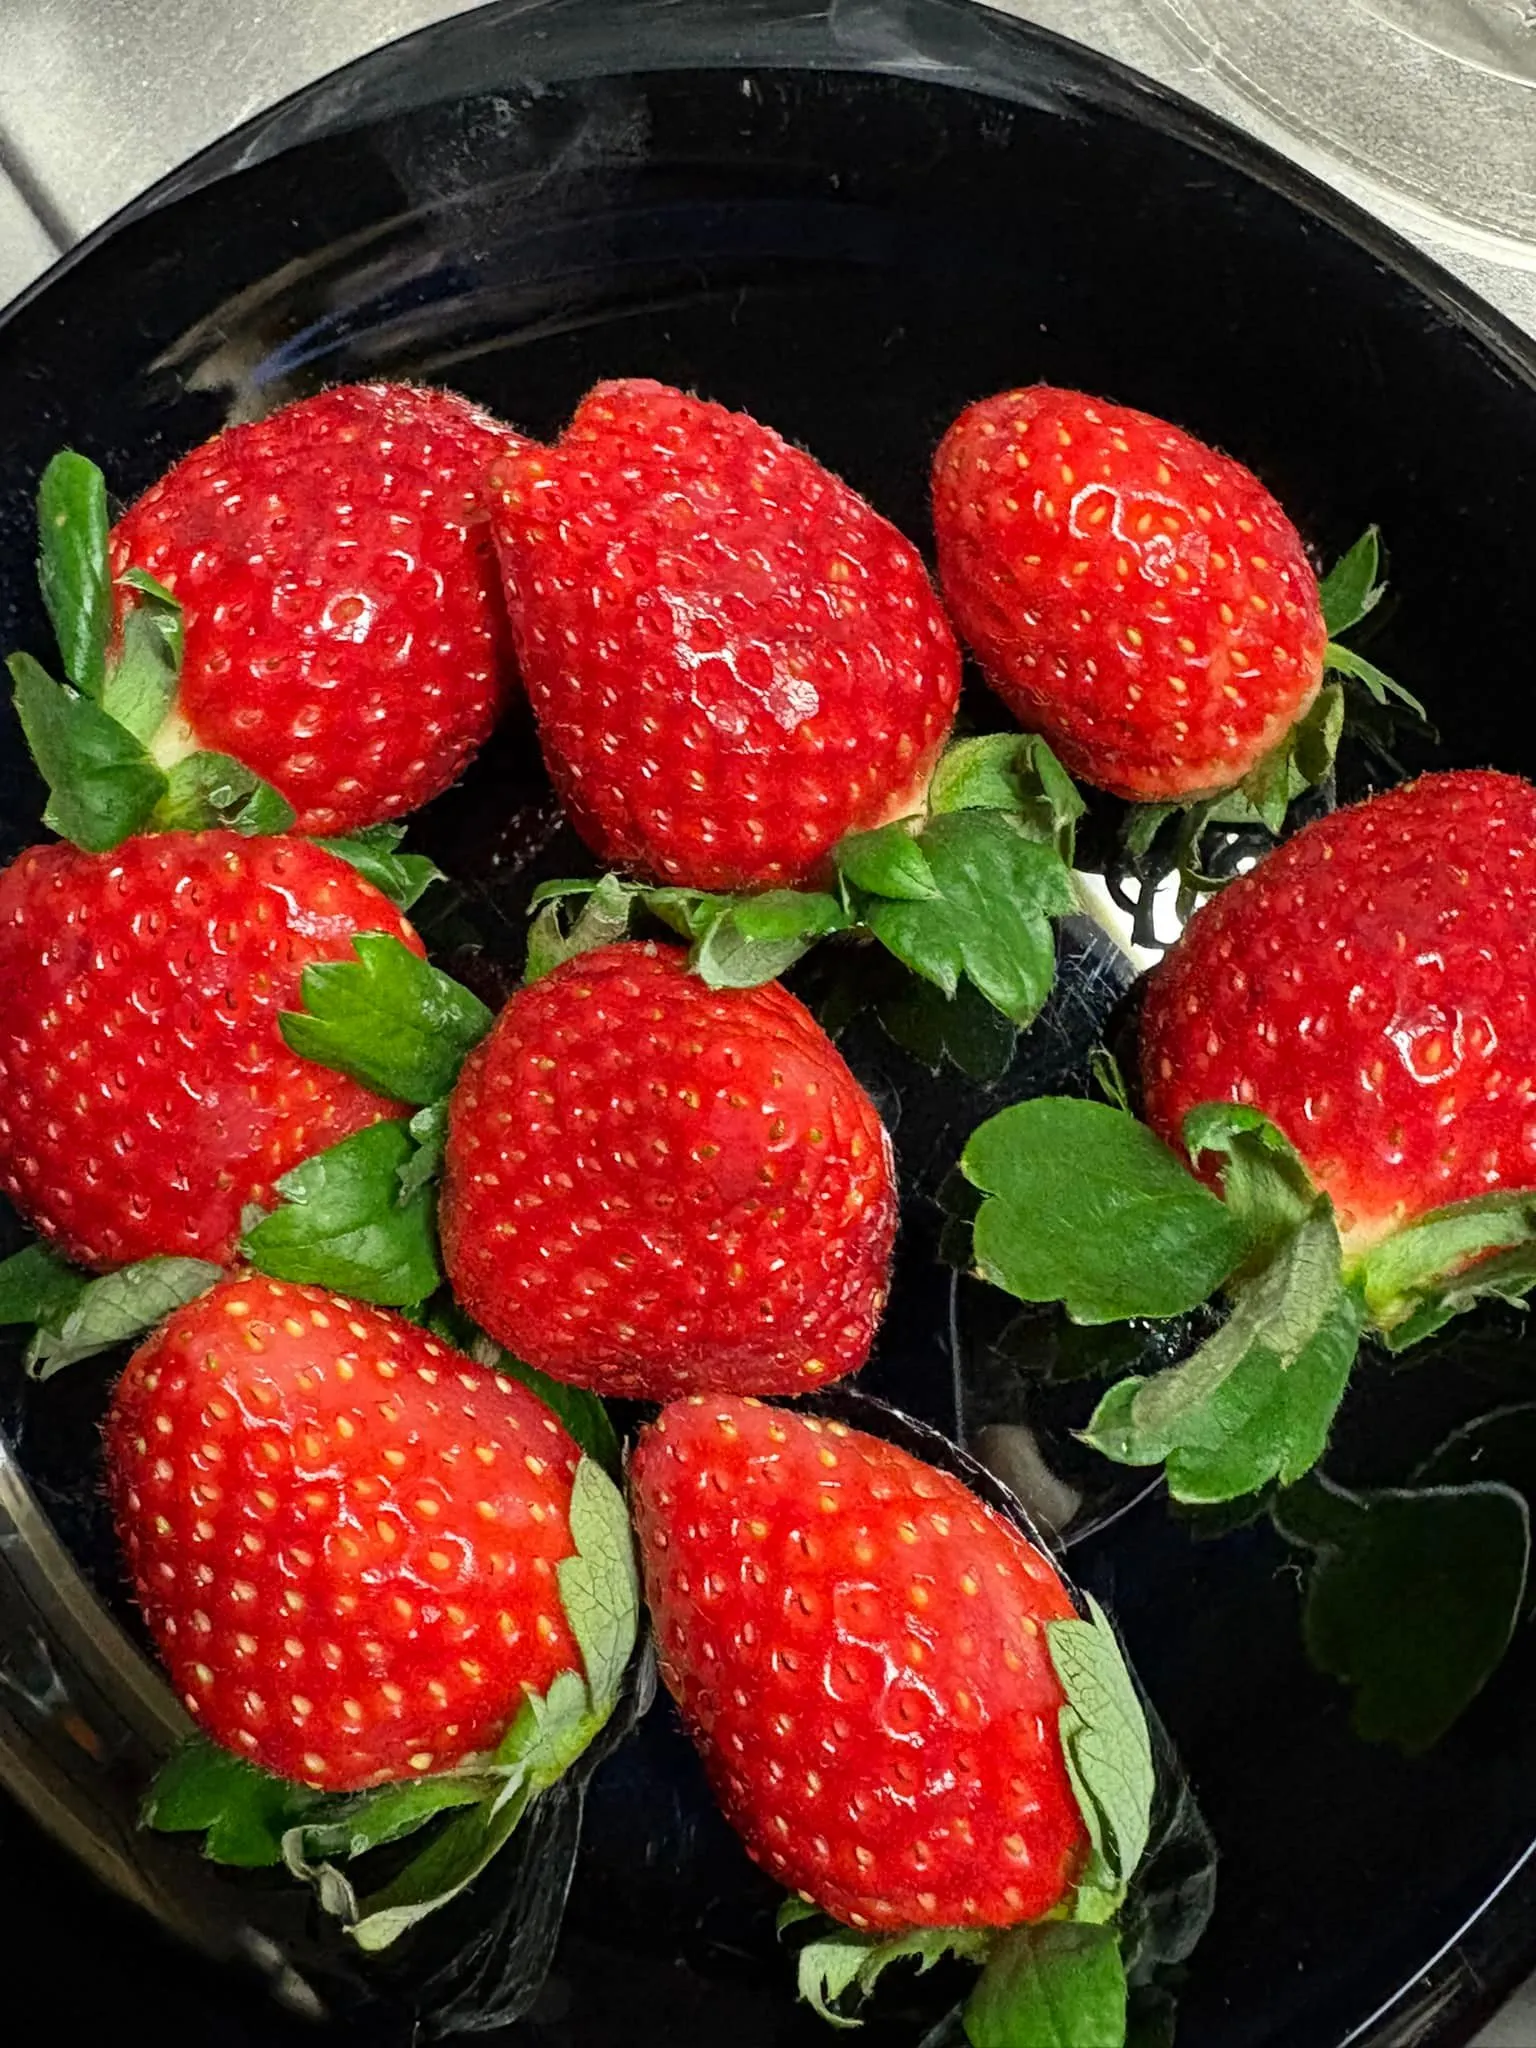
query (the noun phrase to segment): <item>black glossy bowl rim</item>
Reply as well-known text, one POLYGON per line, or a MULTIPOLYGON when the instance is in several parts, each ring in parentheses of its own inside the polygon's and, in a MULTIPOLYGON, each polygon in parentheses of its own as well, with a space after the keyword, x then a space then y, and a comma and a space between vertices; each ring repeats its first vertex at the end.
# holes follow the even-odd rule
POLYGON ((786 0, 511 0, 481 0, 481 4, 409 32, 342 64, 263 108, 182 162, 91 230, 0 310, 0 329, 130 224, 303 142, 338 135, 367 122, 376 105, 358 90, 362 81, 392 70, 407 78, 417 52, 453 33, 499 37, 513 28, 526 38, 529 61, 518 80, 552 84, 596 68, 578 58, 587 43, 615 45, 607 71, 672 71, 723 68, 878 72, 953 89, 1025 98, 1032 53, 1045 52, 1099 102, 1138 121, 1156 120, 1166 134, 1256 182, 1344 237, 1413 286, 1520 380, 1536 389, 1536 339, 1415 243, 1277 148, 1122 61, 983 0, 825 0, 811 7, 786 0), (897 39, 918 29, 957 39, 944 66, 897 39), (985 48, 995 53, 998 67, 990 76, 970 67, 985 48))
MULTIPOLYGON (((1512 382, 1536 394, 1536 340, 1423 250, 1297 162, 1181 94, 1086 46, 979 0, 729 0, 490 0, 366 52, 261 110, 184 162, 96 227, 0 311, 1 330, 131 225, 303 143, 346 134, 399 102, 428 45, 482 37, 502 55, 519 42, 519 69, 487 71, 485 91, 516 83, 550 86, 579 76, 717 70, 877 73, 922 84, 1029 103, 1033 73, 1049 67, 1066 95, 1160 132, 1246 178, 1358 248, 1389 277, 1405 282, 1512 382)), ((1384 2048, 1389 2038, 1465 2044, 1536 1960, 1536 1846, 1533 1841, 1441 1948, 1334 2047, 1384 2048)), ((52 1543, 52 1526, 0 1443, 0 1463, 52 1543)), ((416 107, 467 95, 468 79, 444 92, 422 91, 408 102, 416 107)))

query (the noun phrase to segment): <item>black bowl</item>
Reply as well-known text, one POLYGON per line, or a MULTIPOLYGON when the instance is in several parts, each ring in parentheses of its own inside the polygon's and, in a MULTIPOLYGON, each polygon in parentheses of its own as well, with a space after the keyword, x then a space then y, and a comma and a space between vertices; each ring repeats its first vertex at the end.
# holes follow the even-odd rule
MULTIPOLYGON (((32 487, 62 441, 96 456, 126 499, 198 437, 332 380, 387 374, 450 382, 537 434, 551 433, 595 378, 650 374, 750 409, 810 447, 921 540, 931 449, 964 401, 1035 378, 1084 386, 1176 418, 1255 466, 1326 557, 1381 521, 1397 597, 1372 653, 1428 702, 1443 731, 1441 762, 1536 768, 1525 689, 1531 640, 1523 545, 1536 471, 1536 353, 1512 328, 1366 218, 1237 134, 1102 61, 958 0, 622 0, 508 0, 430 30, 311 89, 196 161, 72 257, 0 322, 0 380, 9 428, 0 483, 0 646, 46 646, 32 579, 32 487)), ((1199 1538, 1156 1495, 1097 1475, 1091 1513, 1066 1530, 1076 1574, 1111 1599, 1222 1845, 1221 1899, 1180 1997, 1183 2048, 1293 2048, 1461 2040, 1536 1955, 1536 1656, 1525 1639, 1452 1734, 1417 1760, 1355 1740, 1343 1695, 1304 1658, 1293 1556, 1264 1523, 1199 1538)), ((0 1679, 0 1773, 103 1874, 206 1946, 305 1965, 306 1927, 238 1935, 245 1897, 180 1848, 132 1836, 132 1799, 176 1717, 121 1627, 121 1586, 91 1477, 102 1373, 24 1391, 12 1358, 0 1366, 0 1679), (90 1725, 84 1749, 57 1708, 60 1685, 90 1725)), ((690 1753, 662 1708, 596 1778, 564 1936, 525 2038, 550 2045, 735 2039, 745 2048, 822 2039, 771 1947, 764 1888, 709 1807, 690 1753)), ((1001 1369, 987 1320, 936 1264, 936 1190, 968 1125, 993 1101, 1069 1079, 1104 1026, 1119 984, 1081 935, 1068 944, 1062 996, 1005 1083, 968 1092, 929 1082, 871 1040, 858 1057, 893 1106, 909 1184, 902 1303, 867 1383, 951 1428, 1040 1417, 1028 1376, 1001 1369)), ((418 829, 460 879, 490 944, 459 963, 495 983, 512 952, 519 893, 554 824, 526 730, 515 721, 464 786, 418 829)), ((1519 1392, 1519 1326, 1494 1323, 1413 1373, 1367 1375, 1339 1438, 1341 1476, 1394 1483, 1454 1424, 1519 1392)), ((40 796, 13 725, 0 729, 0 851, 36 834, 40 796)), ((870 2039, 916 2042, 919 2023, 894 2015, 870 2039)))

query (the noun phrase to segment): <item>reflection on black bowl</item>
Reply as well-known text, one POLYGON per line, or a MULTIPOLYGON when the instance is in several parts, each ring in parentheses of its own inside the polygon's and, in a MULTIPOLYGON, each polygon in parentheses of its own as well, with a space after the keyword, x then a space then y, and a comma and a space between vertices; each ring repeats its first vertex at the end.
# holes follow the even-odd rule
MULTIPOLYGON (((748 408, 807 445, 922 540, 928 455, 954 411, 981 392, 1037 378, 1091 387, 1176 418, 1257 466, 1325 557, 1382 521, 1399 601, 1372 650, 1426 701, 1447 735, 1441 761, 1536 768, 1524 701, 1530 611, 1516 546, 1536 482, 1535 367, 1523 342, 1372 228, 1219 126, 1087 57, 956 0, 672 0, 513 0, 453 21, 310 92, 192 167, 0 323, 0 376, 12 427, 0 484, 0 646, 45 644, 32 588, 31 486, 51 450, 66 439, 98 458, 126 497, 203 434, 330 380, 390 373, 451 382, 536 433, 550 433, 598 376, 651 374, 748 408)), ((1264 1519, 1217 1534, 1171 1518, 1159 1494, 1077 1452, 1069 1339, 980 1295, 942 1263, 945 1182, 965 1130, 1003 1100, 1077 1082, 1125 981, 1100 939, 1072 928, 1053 1014, 990 1080, 933 1079, 868 1018, 849 1030, 848 1052, 892 1114, 908 1189, 898 1298, 865 1385, 947 1429, 969 1428, 1060 1523, 1077 1575, 1113 1604, 1222 1847, 1222 1899, 1180 2001, 1184 2048, 1297 2048, 1458 2038, 1529 1959, 1536 1809, 1536 1655, 1523 1635, 1493 1685, 1439 1745, 1416 1760, 1354 1737, 1346 1695, 1302 1653, 1295 1553, 1264 1519)), ((0 1773, 98 1868, 192 1939, 333 1985, 335 1960, 292 1893, 229 1879, 131 1826, 139 1787, 179 1716, 138 1652, 94 1486, 102 1366, 29 1390, 9 1354, 0 1367, 0 1773)), ((710 1806, 691 1753, 663 1705, 595 1777, 563 1938, 525 2037, 549 2048, 730 2038, 747 2048, 825 2038, 792 1999, 765 1889, 710 1806)), ((528 885, 574 859, 519 718, 416 831, 459 884, 437 921, 447 964, 494 999, 515 972, 528 885)), ((1371 1484, 1405 1480, 1456 1426, 1522 1398, 1519 1323, 1488 1321, 1410 1371, 1367 1371, 1339 1434, 1336 1476, 1371 1484)), ((10 726, 0 737, 0 851, 36 833, 39 795, 10 726)), ((897 1997, 866 2038, 912 2044, 918 2023, 897 1997)), ((1380 769, 1361 754, 1343 766, 1346 791, 1380 769)))

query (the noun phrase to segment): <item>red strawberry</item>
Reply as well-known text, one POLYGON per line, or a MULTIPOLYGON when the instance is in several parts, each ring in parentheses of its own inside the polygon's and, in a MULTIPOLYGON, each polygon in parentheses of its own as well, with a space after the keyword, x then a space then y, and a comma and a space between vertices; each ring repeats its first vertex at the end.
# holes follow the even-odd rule
POLYGON ((1042 1624, 1073 1617, 1073 1605, 1052 1565, 954 1478, 871 1436, 748 1401, 713 1398, 672 1406, 640 1437, 629 1479, 663 1674, 702 1753, 720 1804, 760 1864, 835 1918, 860 1929, 1008 1926, 1039 1918, 1059 1904, 1075 1880, 1087 1841, 1057 1732, 1062 1696, 1042 1624))
POLYGON ((815 876, 841 836, 917 811, 953 719, 960 681, 959 654, 915 549, 848 487, 758 422, 645 379, 598 385, 553 449, 526 449, 497 467, 493 511, 523 672, 551 773, 579 831, 606 862, 681 884, 722 891, 793 883, 815 876))
POLYGON ((1247 469, 1158 418, 1076 393, 1038 386, 997 395, 970 407, 952 424, 935 457, 932 488, 941 585, 948 606, 995 688, 1026 728, 1044 734, 1074 774, 1127 800, 1180 802, 1234 786, 1281 742, 1319 693, 1327 640, 1317 583, 1297 531, 1268 491, 1247 469))
POLYGON ((1208 1100, 1253 1104, 1277 1124, 1337 1206, 1347 1252, 1354 1253, 1432 1210, 1475 1197, 1536 1188, 1536 787, 1507 774, 1460 772, 1435 775, 1315 822, 1203 908, 1148 985, 1140 1054, 1148 1120, 1173 1145, 1188 1110, 1208 1100))
POLYGON ((713 991, 689 973, 681 949, 624 943, 579 956, 515 996, 468 1062, 452 1099, 440 1217, 445 1265, 465 1309, 518 1356, 564 1380, 608 1393, 658 1399, 693 1390, 792 1392, 831 1382, 864 1362, 885 1300, 897 1205, 889 1143, 875 1109, 812 1016, 780 986, 713 991))
POLYGON ((273 1182, 300 1161, 396 1110, 357 1083, 289 1052, 280 1035, 278 1014, 298 1007, 301 973, 310 962, 350 958, 354 934, 381 931, 423 951, 411 927, 388 900, 340 857, 306 841, 216 832, 129 840, 116 853, 92 856, 64 843, 30 849, 0 876, 0 1189, 76 1262, 105 1269, 159 1253, 228 1260, 246 1203, 274 1203, 273 1182))
POLYGON ((558 1673, 583 1667, 560 1600, 554 1567, 574 1550, 568 1519, 578 1449, 550 1411, 520 1384, 460 1355, 402 1318, 307 1287, 239 1275, 180 1310, 134 1354, 117 1385, 105 1432, 109 1491, 140 1607, 186 1706, 209 1736, 278 1775, 341 1791, 454 1766, 495 1745, 531 1690, 542 1695, 558 1673))
POLYGON ((224 432, 177 463, 124 517, 113 533, 112 573, 137 565, 158 577, 183 605, 186 639, 179 700, 153 749, 165 761, 197 746, 234 755, 277 788, 295 806, 300 830, 332 833, 403 815, 451 784, 489 733, 513 680, 509 640, 480 489, 494 459, 524 443, 507 428, 452 392, 377 384, 334 389, 224 432))

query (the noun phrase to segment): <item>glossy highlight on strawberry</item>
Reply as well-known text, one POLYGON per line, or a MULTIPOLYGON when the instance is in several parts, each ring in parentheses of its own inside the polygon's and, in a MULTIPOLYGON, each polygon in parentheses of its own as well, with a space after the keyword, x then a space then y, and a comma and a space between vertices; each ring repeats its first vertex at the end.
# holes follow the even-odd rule
POLYGON ((1043 1917, 1063 1900, 1077 1876, 1087 1841, 1058 1736, 1061 1693, 1044 1627, 1075 1612, 1053 1565, 957 1480, 878 1438, 812 1417, 747 1401, 706 1398, 671 1406, 641 1437, 630 1466, 632 1499, 663 1674, 704 1757, 716 1795, 758 1863, 833 1917, 857 1929, 1007 1927, 1043 1917))
POLYGON ((849 487, 759 422, 646 379, 596 386, 553 449, 527 449, 497 465, 492 508, 524 677, 553 779, 578 830, 604 861, 655 879, 715 891, 788 885, 820 876, 839 838, 917 811, 954 717, 960 682, 960 655, 916 550, 849 487))
POLYGON ((494 1747, 526 1698, 582 1664, 560 1601, 555 1567, 574 1550, 568 1518, 578 1449, 550 1411, 518 1382, 470 1360, 402 1318, 315 1289, 242 1274, 180 1310, 134 1354, 117 1385, 106 1429, 108 1488, 139 1604, 185 1706, 211 1738, 277 1775, 338 1792, 451 1768, 494 1747))
POLYGON ((1276 1123, 1336 1205, 1347 1253, 1356 1253, 1436 1209, 1478 1197, 1536 1188, 1536 787, 1507 773, 1460 771, 1433 775, 1315 822, 1206 905, 1149 983, 1143 1020, 1141 1063, 1148 1121, 1174 1146, 1188 1110, 1206 1101, 1255 1105, 1276 1123))
POLYGON ((184 607, 185 655, 177 704, 154 749, 166 760, 197 745, 237 757, 288 798, 302 831, 336 833, 406 814, 453 782, 486 738, 515 681, 509 635, 483 500, 483 479, 496 458, 524 445, 519 436, 457 394, 402 385, 372 384, 335 388, 224 432, 182 459, 127 512, 112 534, 112 574, 137 566, 158 578, 184 607))
POLYGON ((712 991, 690 974, 681 948, 626 942, 581 955, 515 995, 466 1066, 451 1103, 440 1224, 445 1264, 458 1297, 482 1327, 532 1365, 595 1391, 661 1400, 688 1391, 799 1392, 829 1383, 864 1363, 886 1297, 897 1202, 890 1146, 876 1110, 814 1018, 780 986, 712 991))
POLYGON ((275 1181, 302 1160, 398 1109, 346 1077, 289 1052, 280 1035, 279 1015, 298 1006, 302 971, 313 962, 349 958, 357 933, 384 932, 423 952, 417 936, 393 904, 340 857, 307 841, 214 832, 130 839, 116 853, 92 855, 61 842, 27 850, 0 877, 0 1188, 71 1260, 104 1270, 160 1253, 226 1262, 233 1253, 245 1204, 273 1205, 275 1181))
POLYGON ((1026 729, 1044 734, 1073 775, 1131 801, 1181 802, 1234 786, 1284 739, 1319 694, 1327 640, 1316 579, 1300 537, 1279 504, 1249 470, 1165 421, 1079 393, 1036 386, 995 395, 969 407, 950 427, 934 459, 933 500, 941 586, 947 605, 994 687, 1026 729))

